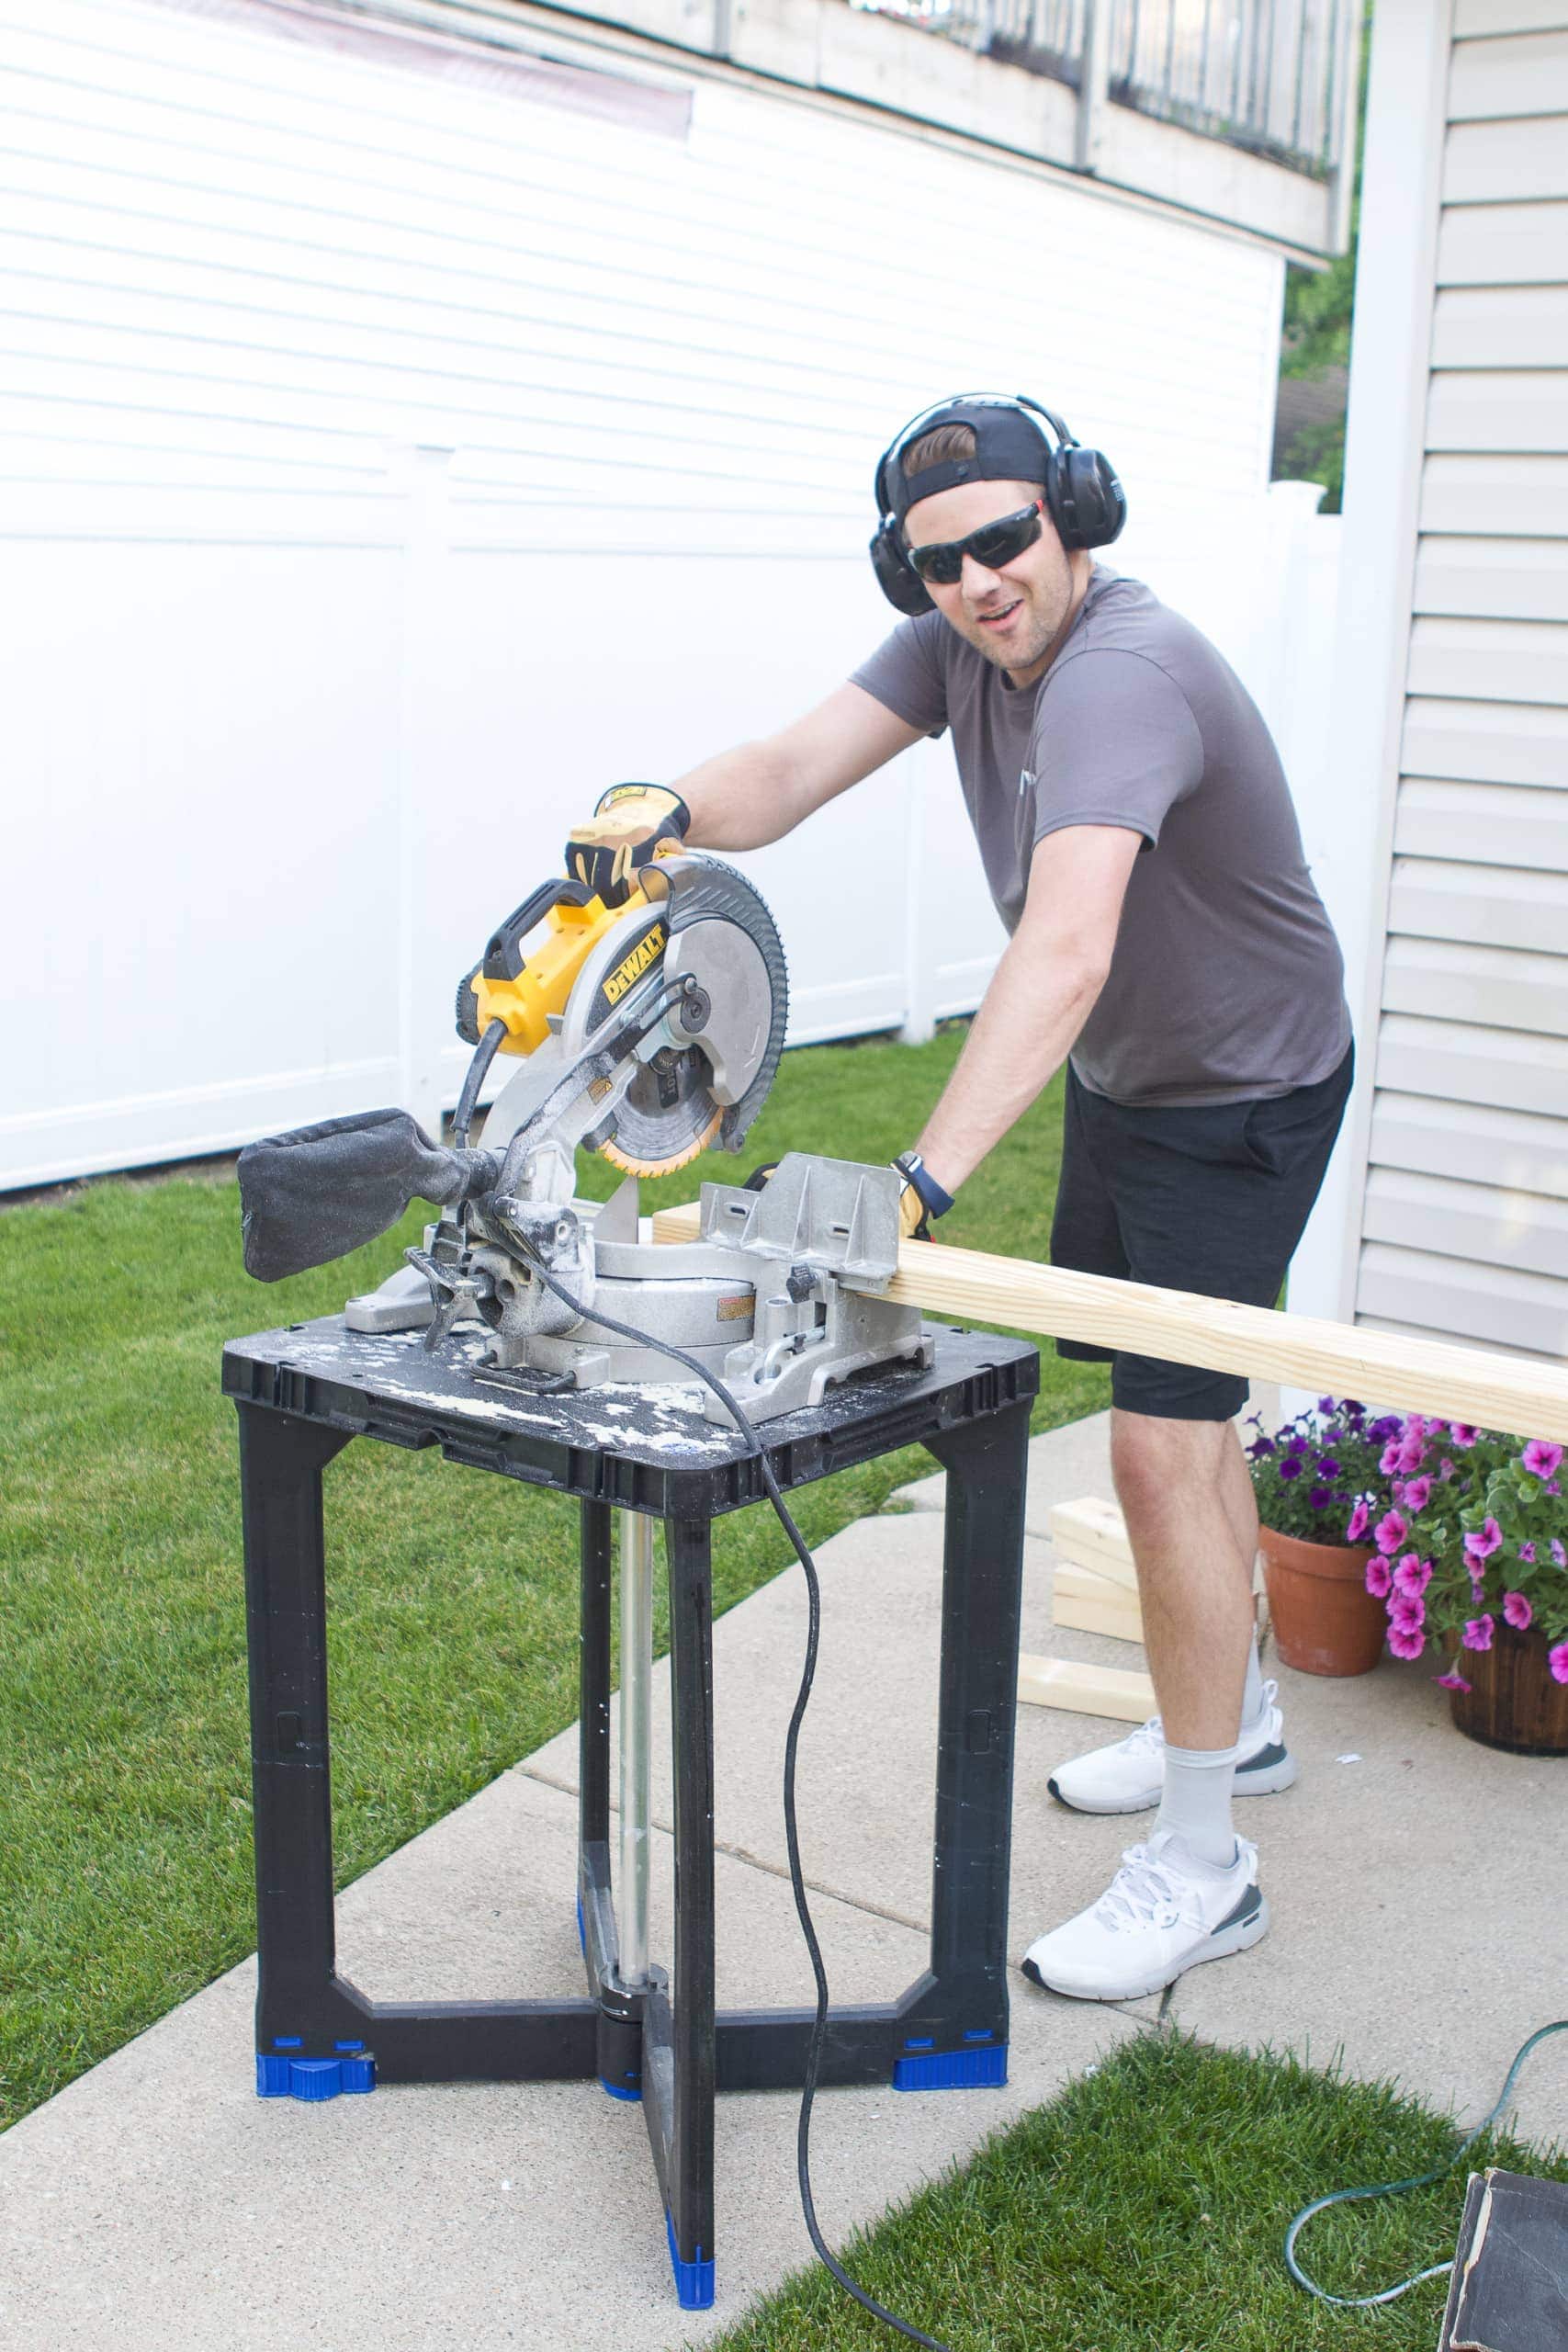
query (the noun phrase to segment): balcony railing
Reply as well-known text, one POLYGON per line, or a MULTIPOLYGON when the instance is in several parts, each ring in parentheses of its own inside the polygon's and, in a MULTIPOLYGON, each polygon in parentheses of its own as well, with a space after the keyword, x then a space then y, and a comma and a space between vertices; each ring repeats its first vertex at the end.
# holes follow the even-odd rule
POLYGON ((1104 94, 1111 101, 1164 119, 1315 176, 1330 176, 1340 164, 1354 16, 1362 0, 850 0, 851 6, 895 16, 936 34, 1083 90, 1086 71, 1104 74, 1104 94))

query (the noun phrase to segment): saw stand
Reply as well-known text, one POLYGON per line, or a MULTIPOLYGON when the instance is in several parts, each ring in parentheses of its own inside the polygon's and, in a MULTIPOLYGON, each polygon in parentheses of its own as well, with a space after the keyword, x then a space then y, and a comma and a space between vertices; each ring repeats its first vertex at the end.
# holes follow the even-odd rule
MULTIPOLYGON (((807 2008, 716 2013, 711 1522, 722 1512, 766 1500, 762 1479, 738 1433, 706 1420, 697 1394, 668 1388, 545 1392, 526 1374, 483 1368, 484 1334, 468 1359, 421 1351, 416 1334, 359 1335, 336 1317, 230 1343, 222 1380, 240 1412, 258 1924, 257 2091, 310 2100, 409 2082, 591 2080, 644 2109, 681 2303, 703 2309, 714 2296, 715 2090, 799 2088, 813 2020, 807 2008), (356 1435, 422 1449, 580 1499, 581 1603, 579 1925, 588 1998, 378 2003, 335 1973, 321 1472, 356 1435), (650 1960, 648 1910, 654 1520, 663 1521, 669 1573, 673 1766, 674 1952, 669 1973, 650 1960), (612 1871, 610 1765, 612 1539, 620 1516, 621 1770, 619 1847, 612 1871)), ((930 1966, 895 1999, 830 2011, 819 2081, 914 2091, 1003 2084, 1009 2020, 1006 1957, 1012 1762, 1027 1438, 1039 1361, 1030 1343, 933 1326, 934 1364, 885 1367, 832 1387, 821 1402, 760 1425, 773 1473, 784 1490, 918 1442, 947 1467, 930 1966)))

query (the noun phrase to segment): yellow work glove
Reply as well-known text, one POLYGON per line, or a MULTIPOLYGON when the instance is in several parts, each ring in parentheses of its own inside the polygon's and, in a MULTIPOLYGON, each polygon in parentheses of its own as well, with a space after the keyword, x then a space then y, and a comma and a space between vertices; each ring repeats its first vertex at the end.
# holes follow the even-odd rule
POLYGON ((894 1159, 891 1163, 902 1181, 899 1197, 900 1239, 932 1240, 930 1219, 945 1214, 953 1204, 953 1197, 935 1182, 917 1152, 909 1151, 894 1159))
POLYGON ((665 849, 683 840, 691 816, 680 796, 669 788, 647 783, 624 783, 609 788, 601 797, 592 817, 574 826, 564 852, 567 876, 592 888, 608 907, 623 904, 643 868, 665 849))

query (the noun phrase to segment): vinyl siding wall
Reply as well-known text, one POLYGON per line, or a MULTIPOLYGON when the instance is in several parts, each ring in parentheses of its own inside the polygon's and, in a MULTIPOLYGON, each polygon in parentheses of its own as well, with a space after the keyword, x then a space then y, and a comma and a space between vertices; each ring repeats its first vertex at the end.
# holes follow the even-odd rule
POLYGON ((1397 791, 1393 821, 1355 1312, 1363 1322, 1551 1355, 1568 1353, 1568 0, 1454 0, 1447 89, 1425 438, 1397 791))

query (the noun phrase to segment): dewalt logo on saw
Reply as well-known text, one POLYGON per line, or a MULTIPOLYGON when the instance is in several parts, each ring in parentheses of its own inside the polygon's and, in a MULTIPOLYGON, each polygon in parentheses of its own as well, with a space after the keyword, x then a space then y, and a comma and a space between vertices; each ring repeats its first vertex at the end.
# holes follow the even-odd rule
POLYGON ((666 944, 665 926, 660 922, 654 926, 604 982, 604 994, 610 1005, 617 1002, 626 990, 657 959, 666 944))

